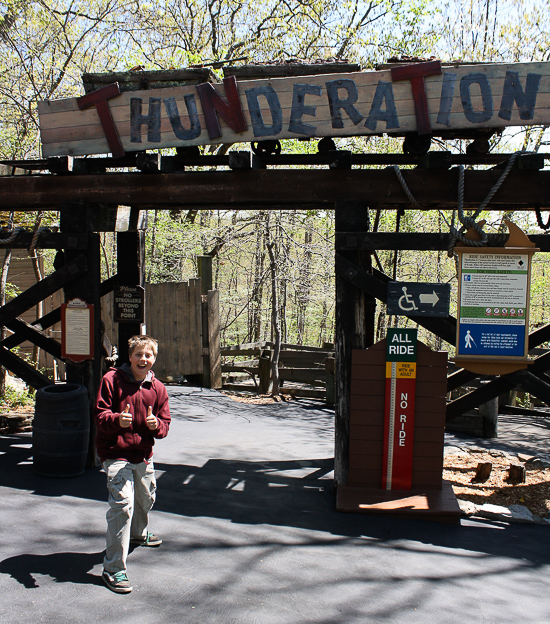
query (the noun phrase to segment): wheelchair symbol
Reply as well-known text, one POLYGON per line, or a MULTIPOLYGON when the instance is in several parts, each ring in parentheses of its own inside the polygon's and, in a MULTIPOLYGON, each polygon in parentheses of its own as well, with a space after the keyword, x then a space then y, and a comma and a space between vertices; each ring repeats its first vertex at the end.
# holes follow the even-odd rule
POLYGON ((404 311, 412 311, 418 309, 416 305, 412 296, 407 293, 407 287, 403 286, 402 290, 404 294, 399 298, 398 303, 399 308, 404 311))

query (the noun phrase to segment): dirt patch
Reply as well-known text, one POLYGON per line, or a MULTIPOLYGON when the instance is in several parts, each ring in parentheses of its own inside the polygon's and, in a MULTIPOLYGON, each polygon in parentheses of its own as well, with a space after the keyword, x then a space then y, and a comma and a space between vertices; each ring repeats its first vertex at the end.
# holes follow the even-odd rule
POLYGON ((274 397, 267 395, 253 395, 235 394, 227 392, 224 392, 224 394, 233 400, 242 403, 261 405, 271 404, 283 401, 287 402, 293 399, 291 396, 285 395, 281 395, 278 397, 274 397))
POLYGON ((548 517, 550 510, 550 468, 543 462, 534 457, 526 461, 514 456, 498 451, 469 450, 445 456, 443 478, 450 482, 457 498, 471 502, 477 505, 492 504, 507 507, 511 505, 522 505, 528 508, 532 513, 542 517, 548 517), (515 484, 508 481, 508 471, 511 464, 525 466, 526 478, 525 483, 515 484), (492 462, 491 474, 487 480, 481 483, 474 482, 477 465, 483 462, 492 462))

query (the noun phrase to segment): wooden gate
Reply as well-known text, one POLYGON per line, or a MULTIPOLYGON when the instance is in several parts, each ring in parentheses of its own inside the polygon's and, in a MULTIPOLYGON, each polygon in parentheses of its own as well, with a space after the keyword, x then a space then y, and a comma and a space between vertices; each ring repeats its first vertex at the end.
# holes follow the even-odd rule
MULTIPOLYGON (((207 295, 201 295, 201 279, 197 278, 184 282, 171 282, 156 284, 146 284, 146 332, 159 341, 159 353, 154 368, 155 374, 161 379, 167 381, 180 381, 182 377, 199 376, 211 387, 221 387, 221 375, 219 347, 218 291, 209 291, 207 295)), ((102 318, 105 325, 105 334, 114 345, 117 340, 116 324, 113 319, 113 293, 102 298, 102 318)))

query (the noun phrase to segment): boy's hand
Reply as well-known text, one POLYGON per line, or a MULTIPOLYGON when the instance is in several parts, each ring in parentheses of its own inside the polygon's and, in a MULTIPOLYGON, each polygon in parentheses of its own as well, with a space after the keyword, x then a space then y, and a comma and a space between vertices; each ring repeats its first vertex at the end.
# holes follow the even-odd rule
POLYGON ((147 425, 150 430, 156 430, 158 427, 158 421, 156 417, 152 414, 152 407, 150 406, 148 407, 148 411, 147 420, 146 418, 147 425))
POLYGON ((127 404, 124 410, 119 416, 119 423, 121 427, 126 428, 130 427, 132 423, 133 416, 130 412, 130 406, 131 405, 127 404))

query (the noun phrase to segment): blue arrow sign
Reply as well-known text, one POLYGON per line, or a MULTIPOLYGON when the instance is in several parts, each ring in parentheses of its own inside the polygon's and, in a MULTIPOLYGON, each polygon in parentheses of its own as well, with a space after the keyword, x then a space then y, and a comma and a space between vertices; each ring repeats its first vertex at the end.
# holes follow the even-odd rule
POLYGON ((387 295, 387 315, 394 315, 444 317, 449 315, 450 296, 451 284, 435 283, 397 282, 388 282, 387 295))

